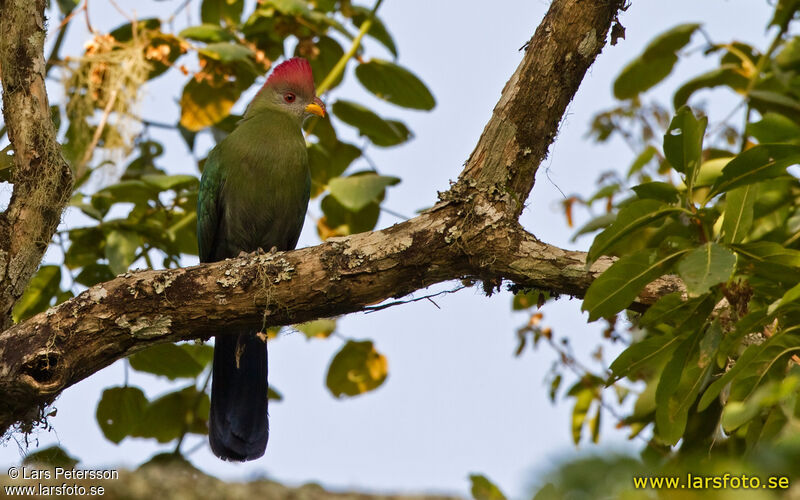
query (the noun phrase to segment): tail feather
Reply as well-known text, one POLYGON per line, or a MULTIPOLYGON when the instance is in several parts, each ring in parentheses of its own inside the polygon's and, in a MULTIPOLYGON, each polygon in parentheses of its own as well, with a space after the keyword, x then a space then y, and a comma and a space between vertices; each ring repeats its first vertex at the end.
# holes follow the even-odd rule
POLYGON ((209 441, 214 454, 223 460, 244 461, 260 458, 265 452, 269 434, 267 404, 268 386, 267 343, 253 333, 216 336, 215 342, 209 426, 209 441))

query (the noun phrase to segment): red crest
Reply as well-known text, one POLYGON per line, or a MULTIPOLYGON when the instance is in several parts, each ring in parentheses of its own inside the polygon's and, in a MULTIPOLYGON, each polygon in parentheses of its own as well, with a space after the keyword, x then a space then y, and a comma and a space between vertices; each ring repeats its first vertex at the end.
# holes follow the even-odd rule
POLYGON ((275 67, 265 84, 265 87, 285 87, 296 90, 310 96, 315 96, 315 88, 311 66, 307 60, 299 57, 295 57, 287 60, 275 67))

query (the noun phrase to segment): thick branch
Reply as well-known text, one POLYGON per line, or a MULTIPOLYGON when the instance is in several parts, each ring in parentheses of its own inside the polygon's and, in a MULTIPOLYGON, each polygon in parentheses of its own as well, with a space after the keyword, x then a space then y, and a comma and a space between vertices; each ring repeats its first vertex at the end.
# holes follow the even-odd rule
MULTIPOLYGON (((612 261, 603 258, 586 271, 582 253, 565 251, 542 243, 519 226, 516 219, 533 184, 535 171, 557 132, 560 119, 586 71, 599 52, 621 1, 556 0, 530 43, 521 64, 505 88, 501 100, 457 184, 432 209, 411 220, 380 231, 329 240, 318 246, 285 253, 255 255, 184 269, 130 273, 94 287, 75 298, 15 326, 0 335, 0 431, 16 423, 29 426, 61 391, 114 361, 155 343, 223 334, 233 325, 284 325, 362 310, 368 305, 393 297, 400 297, 439 282, 466 277, 479 278, 493 285, 510 278, 520 285, 548 289, 558 293, 583 296, 590 283, 612 261)), ((668 281, 649 288, 641 300, 648 302, 676 284, 668 281)))
POLYGON ((0 330, 10 326, 12 309, 36 270, 58 224, 71 192, 72 180, 71 172, 61 154, 51 117, 45 86, 46 62, 43 49, 46 32, 44 14, 46 0, 5 0, 0 2, 0 63, 2 77, 4 118, 14 152, 13 193, 7 210, 0 214, 0 330))
POLYGON ((549 11, 526 46, 526 56, 508 81, 489 121, 459 180, 459 184, 475 187, 503 203, 503 211, 517 219, 534 184, 534 178, 539 165, 546 157, 549 147, 557 135, 559 125, 569 103, 573 98, 586 72, 604 47, 608 32, 625 0, 562 0, 552 2, 549 11))

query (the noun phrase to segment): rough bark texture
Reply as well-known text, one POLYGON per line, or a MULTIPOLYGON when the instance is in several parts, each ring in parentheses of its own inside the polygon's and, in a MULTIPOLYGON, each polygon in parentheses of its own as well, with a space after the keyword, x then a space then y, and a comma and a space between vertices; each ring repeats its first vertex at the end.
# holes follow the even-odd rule
POLYGON ((13 194, 8 208, 0 214, 0 331, 11 325, 11 310, 36 270, 58 224, 71 192, 72 174, 60 151, 50 113, 45 86, 46 63, 43 47, 46 34, 44 12, 46 0, 0 0, 0 66, 2 70, 3 110, 9 138, 14 150, 13 194))
MULTIPOLYGON (((94 287, 71 300, 10 328, 0 335, 0 432, 16 424, 25 428, 40 417, 43 410, 61 391, 114 361, 153 344, 207 336, 224 325, 245 324, 282 325, 363 310, 381 300, 403 296, 436 283, 459 278, 481 279, 487 292, 509 279, 518 285, 582 297, 592 280, 613 262, 603 257, 586 270, 584 253, 562 250, 539 241, 516 222, 532 187, 535 173, 557 132, 560 120, 587 70, 604 45, 608 31, 624 1, 554 0, 545 18, 528 45, 520 66, 511 78, 459 180, 433 208, 411 220, 380 231, 327 240, 322 245, 283 253, 254 255, 190 268, 130 273, 94 287)), ((678 280, 662 279, 650 285, 639 298, 639 304, 649 304, 662 294, 679 288, 678 280)), ((56 182, 60 159, 49 155, 49 185, 65 186, 56 182)), ((56 223, 60 204, 53 209, 56 223)))

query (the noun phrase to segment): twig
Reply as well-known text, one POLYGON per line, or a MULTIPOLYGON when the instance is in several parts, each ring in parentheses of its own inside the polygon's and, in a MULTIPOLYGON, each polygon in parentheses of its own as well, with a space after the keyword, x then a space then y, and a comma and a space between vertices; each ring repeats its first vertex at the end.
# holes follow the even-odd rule
POLYGON ((49 71, 54 65, 59 58, 58 54, 65 38, 69 22, 75 14, 75 10, 65 17, 58 29, 58 35, 51 50, 46 63, 45 74, 49 73, 49 71))
POLYGON ((116 10, 124 17, 130 22, 135 25, 136 20, 132 17, 131 17, 117 4, 115 0, 109 0, 109 1, 116 10))
POLYGON ((391 307, 404 304, 411 303, 423 300, 430 300, 437 308, 442 309, 436 303, 431 300, 433 298, 441 295, 454 293, 466 288, 463 284, 453 289, 441 291, 437 293, 411 299, 394 301, 389 303, 376 306, 368 306, 364 307, 365 313, 371 313, 391 307))
POLYGON ((84 7, 83 5, 83 9, 85 16, 85 21, 87 26, 87 30, 93 34, 94 36, 96 33, 91 24, 89 10, 88 6, 89 0, 85 0, 84 7))
POLYGON ((184 0, 167 19, 166 22, 167 24, 171 24, 179 13, 188 7, 192 0, 184 0))
POLYGON ((354 39, 349 49, 340 59, 318 87, 317 90, 318 95, 324 94, 343 73, 347 63, 356 53, 360 45, 363 38, 371 27, 376 13, 383 0, 377 0, 373 8, 370 12, 367 18, 362 24, 358 33, 354 39))
MULTIPOLYGON (((201 388, 200 389, 197 394, 192 408, 192 412, 196 413, 203 396, 205 393, 212 375, 212 371, 210 368, 201 388)), ((183 442, 185 437, 188 433, 188 425, 185 421, 181 436, 179 438, 173 454, 180 455, 180 448, 183 442)))
POLYGON ((780 29, 772 41, 766 52, 761 55, 754 70, 754 74, 749 81, 744 94, 747 101, 747 105, 744 118, 744 123, 741 140, 741 153, 745 150, 748 140, 747 125, 749 122, 752 109, 750 103, 750 93, 754 88, 772 55, 782 41, 784 35, 788 28, 788 24, 780 29))
POLYGON ((76 171, 76 178, 81 179, 85 171, 85 166, 90 160, 103 132, 109 116, 117 98, 118 93, 118 89, 115 89, 110 95, 102 116, 93 136, 90 144, 80 162, 76 171))
POLYGON ((410 220, 410 218, 392 210, 382 206, 381 205, 380 210, 389 214, 402 220, 410 220))

